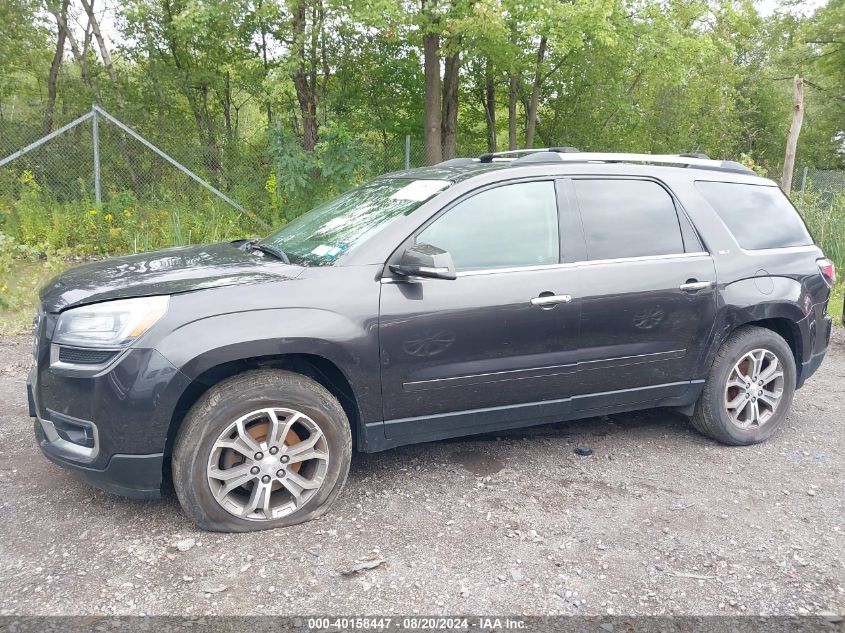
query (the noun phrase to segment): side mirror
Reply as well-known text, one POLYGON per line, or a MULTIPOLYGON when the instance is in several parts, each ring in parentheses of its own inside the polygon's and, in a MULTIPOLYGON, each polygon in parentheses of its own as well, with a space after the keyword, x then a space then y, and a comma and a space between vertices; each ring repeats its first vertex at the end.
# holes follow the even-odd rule
POLYGON ((422 277, 455 280, 456 276, 455 268, 450 254, 446 251, 428 244, 418 244, 407 249, 403 254, 398 264, 390 264, 390 269, 393 273, 405 277, 422 277))

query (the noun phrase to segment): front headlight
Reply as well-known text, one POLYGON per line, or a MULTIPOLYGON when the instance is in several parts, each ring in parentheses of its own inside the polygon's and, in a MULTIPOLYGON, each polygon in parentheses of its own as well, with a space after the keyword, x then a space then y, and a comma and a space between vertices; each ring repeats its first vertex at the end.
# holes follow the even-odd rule
POLYGON ((120 347, 127 346, 136 340, 166 314, 169 303, 169 296, 151 296, 109 301, 67 310, 60 315, 56 326, 53 343, 86 347, 120 347))

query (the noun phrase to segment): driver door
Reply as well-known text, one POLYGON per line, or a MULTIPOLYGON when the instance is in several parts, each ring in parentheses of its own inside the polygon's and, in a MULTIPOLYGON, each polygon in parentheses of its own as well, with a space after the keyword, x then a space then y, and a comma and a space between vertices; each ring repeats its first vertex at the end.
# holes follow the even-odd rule
POLYGON ((561 263, 558 197, 554 180, 540 180, 501 184, 463 198, 421 229, 411 242, 431 244, 451 253, 457 274, 456 280, 388 277, 382 280, 379 328, 385 433, 388 439, 415 441, 467 434, 560 417, 570 405, 566 398, 572 393, 577 351, 580 307, 577 291, 577 269, 561 263))

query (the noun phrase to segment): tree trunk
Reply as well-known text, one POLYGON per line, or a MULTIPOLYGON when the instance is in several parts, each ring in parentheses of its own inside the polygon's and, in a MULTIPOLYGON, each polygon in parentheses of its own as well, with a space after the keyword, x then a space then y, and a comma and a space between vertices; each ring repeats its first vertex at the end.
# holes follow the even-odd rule
POLYGON ((803 80, 800 76, 796 75, 793 80, 793 117, 787 140, 781 185, 781 187, 786 194, 789 194, 791 190, 796 153, 797 144, 803 121, 804 112, 803 95, 803 80))
MULTIPOLYGON (((190 67, 184 64, 180 51, 180 43, 170 29, 165 29, 167 46, 179 75, 179 88, 187 100, 196 125, 199 140, 204 146, 204 163, 211 173, 215 184, 222 185, 222 180, 220 153, 214 124, 208 108, 208 87, 202 81, 199 87, 194 86, 190 67)), ((173 22, 173 15, 170 0, 163 0, 162 4, 167 25, 171 26, 173 22)))
POLYGON ((98 87, 96 83, 92 78, 88 70, 87 60, 86 56, 90 35, 86 28, 84 46, 81 50, 67 24, 66 16, 59 13, 54 13, 58 23, 65 33, 66 39, 70 46, 73 55, 79 65, 80 71, 80 75, 83 81, 91 90, 98 102, 100 101, 100 96, 98 87))
POLYGON ((227 137, 227 141, 231 144, 234 140, 232 117, 232 96, 230 72, 227 70, 224 76, 224 86, 223 107, 224 119, 227 137))
POLYGON ((455 157, 457 126, 459 75, 461 61, 459 52, 446 56, 443 86, 441 132, 441 143, 442 159, 447 160, 455 157))
POLYGON ((423 37, 425 90, 424 105, 424 142, 426 163, 430 165, 442 162, 441 127, 441 89, 439 43, 439 36, 435 33, 425 33, 423 37))
POLYGON ((484 104, 487 134, 487 148, 488 152, 497 152, 497 144, 496 115, 495 86, 495 77, 491 61, 488 59, 485 65, 484 78, 485 82, 484 93, 484 104))
POLYGON ((515 73, 511 73, 510 77, 509 90, 508 112, 509 150, 513 150, 517 149, 517 100, 518 80, 515 73))
POLYGON ((55 105, 57 94, 57 86, 58 76, 63 60, 66 37, 66 23, 67 11, 69 0, 63 0, 60 11, 56 16, 57 22, 57 31, 56 46, 48 78, 48 90, 47 103, 44 116, 42 132, 44 135, 48 134, 52 131, 55 105))
MULTIPOLYGON (((294 14, 293 27, 294 35, 297 41, 297 60, 298 64, 293 74, 293 80, 302 118, 302 145, 303 149, 310 152, 315 149, 318 136, 317 102, 318 98, 316 87, 316 72, 314 68, 313 50, 310 64, 306 47, 307 13, 306 0, 299 0, 294 14)), ((314 46, 313 33, 309 43, 312 50, 314 46)))
POLYGON ((302 145, 303 149, 310 152, 314 150, 317 142, 318 132, 317 108, 314 96, 308 87, 307 80, 303 78, 304 73, 297 72, 294 77, 294 83, 296 88, 302 119, 302 126, 303 138, 302 145))
MULTIPOLYGON (((267 29, 263 18, 259 19, 260 41, 260 50, 262 59, 264 79, 268 79, 269 71, 268 51, 267 42, 267 29)), ((273 124, 273 117, 272 104, 269 98, 265 101, 265 105, 268 127, 273 124)), ((262 13, 263 5, 262 0, 258 1, 258 11, 262 13)))
POLYGON ((110 54, 103 37, 93 9, 93 0, 80 0, 86 12, 90 26, 99 49, 103 64, 114 87, 119 107, 123 110, 124 104, 122 95, 110 54))
POLYGON ((535 134, 537 119, 537 115, 541 86, 543 79, 542 66, 544 62, 547 43, 547 37, 542 35, 537 52, 534 79, 532 83, 532 91, 526 114, 526 137, 525 142, 526 148, 532 148, 535 134))

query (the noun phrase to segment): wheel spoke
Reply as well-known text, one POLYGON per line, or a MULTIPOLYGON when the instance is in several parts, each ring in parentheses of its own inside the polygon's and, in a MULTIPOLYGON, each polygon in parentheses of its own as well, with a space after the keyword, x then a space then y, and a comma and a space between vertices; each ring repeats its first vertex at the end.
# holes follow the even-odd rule
POLYGON ((759 426, 761 423, 761 416, 760 405, 759 401, 753 401, 752 404, 752 418, 751 423, 756 426, 759 426))
POLYGON ((257 452, 261 450, 261 446, 256 441, 246 430, 244 420, 242 417, 235 425, 237 434, 236 438, 222 438, 217 442, 215 446, 221 448, 227 448, 235 451, 246 457, 251 458, 257 452))
POLYGON ((208 474, 211 478, 226 482, 228 482, 235 478, 239 478, 250 473, 251 463, 244 463, 225 469, 221 469, 217 467, 211 468, 208 470, 208 474))
POLYGON ((244 420, 242 417, 237 423, 237 428, 238 436, 244 443, 252 448, 252 450, 256 452, 260 450, 260 445, 246 429, 244 420))
POLYGON ((290 464, 294 464, 314 459, 327 460, 328 458, 328 454, 322 451, 315 449, 310 449, 305 451, 301 451, 290 457, 290 464))
POLYGON ((746 382, 742 378, 738 376, 738 371, 734 371, 729 378, 727 384, 727 388, 735 387, 744 390, 746 386, 746 382))
POLYGON ((783 377, 783 373, 780 369, 779 364, 777 360, 773 360, 759 376, 758 379, 762 381, 763 385, 767 385, 774 380, 778 378, 783 377))
POLYGON ((287 448, 285 453, 289 458, 289 463, 296 463, 306 461, 310 459, 328 459, 327 454, 314 448, 320 439, 323 437, 321 432, 317 431, 312 433, 310 437, 296 444, 292 445, 287 448))
POLYGON ((208 474, 209 478, 215 479, 224 482, 224 485, 216 489, 212 488, 215 498, 221 502, 230 492, 257 478, 249 472, 250 464, 243 464, 229 469, 221 469, 217 468, 209 469, 208 474))
POLYGON ((249 499, 242 509, 242 516, 246 517, 254 513, 260 508, 264 513, 265 519, 270 518, 270 498, 272 489, 270 484, 265 484, 260 481, 256 481, 251 492, 249 499))
POLYGON ((294 423, 299 420, 301 414, 297 412, 289 415, 284 419, 284 422, 280 421, 276 411, 270 409, 268 412, 270 419, 270 428, 267 439, 268 446, 281 446, 291 429, 294 423))
POLYGON ((246 442, 240 436, 233 439, 223 439, 218 441, 215 446, 224 449, 230 449, 246 457, 251 459, 253 456, 260 448, 252 442, 246 442))
POLYGON ((750 369, 749 374, 752 379, 756 379, 759 375, 761 371, 762 367, 763 360, 765 356, 765 350, 758 350, 750 353, 752 364, 750 369))
POLYGON ((750 404, 750 400, 745 400, 745 402, 738 407, 735 412, 734 420, 738 422, 743 422, 747 421, 747 414, 745 417, 744 414, 750 404))
POLYGON ((734 399, 726 403, 727 409, 732 410, 736 409, 748 399, 745 396, 744 392, 740 392, 734 399))
POLYGON ((324 479, 324 475, 315 476, 311 479, 306 479, 294 471, 290 470, 287 474, 285 478, 281 480, 282 485, 290 492, 294 499, 297 506, 299 506, 301 502, 303 494, 306 490, 314 490, 320 487, 324 479))
POLYGON ((763 392, 761 396, 759 396, 759 400, 763 402, 769 406, 773 412, 781 397, 781 395, 769 390, 763 389, 762 392, 763 392))

